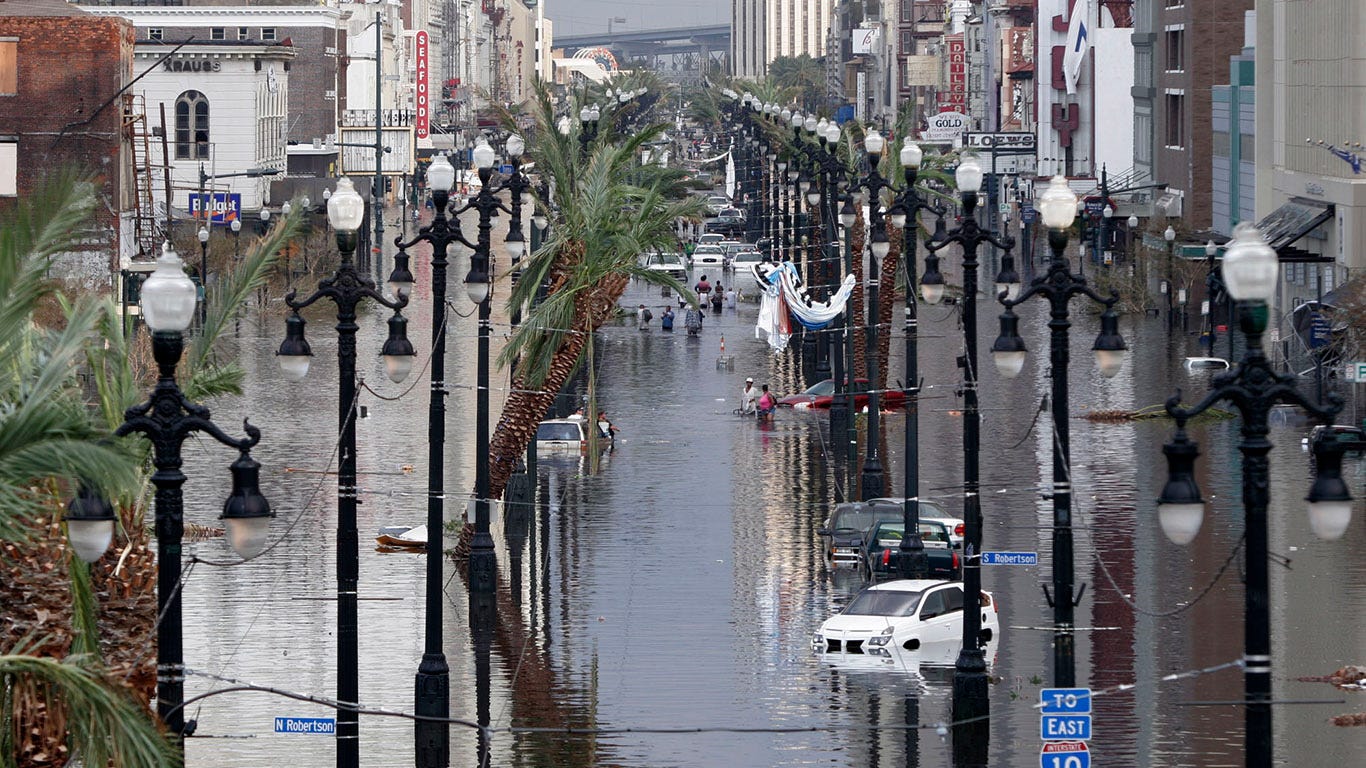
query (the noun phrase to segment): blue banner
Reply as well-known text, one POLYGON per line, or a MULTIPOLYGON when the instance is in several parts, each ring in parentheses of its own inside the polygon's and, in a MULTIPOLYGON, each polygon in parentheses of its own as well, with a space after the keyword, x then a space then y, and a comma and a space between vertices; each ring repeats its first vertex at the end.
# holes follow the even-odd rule
POLYGON ((204 208, 208 207, 211 223, 218 224, 227 224, 234 220, 239 218, 241 210, 241 193, 236 193, 190 193, 187 207, 193 219, 204 219, 204 208))

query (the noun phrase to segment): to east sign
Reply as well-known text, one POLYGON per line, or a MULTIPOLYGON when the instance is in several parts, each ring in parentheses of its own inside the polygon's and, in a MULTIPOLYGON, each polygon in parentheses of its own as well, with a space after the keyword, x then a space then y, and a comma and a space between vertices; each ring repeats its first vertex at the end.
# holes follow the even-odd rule
POLYGON ((335 734, 335 718, 310 718, 276 717, 274 721, 276 733, 331 734, 335 734))
POLYGON ((1045 688, 1040 691, 1040 711, 1045 714, 1078 714, 1091 712, 1091 703, 1092 691, 1088 688, 1045 688))
POLYGON ((1083 741, 1058 741, 1046 743, 1042 746, 1040 757, 1040 768, 1090 768, 1090 759, 1088 745, 1083 741))
POLYGON ((1045 714, 1041 716, 1041 739, 1046 741, 1055 740, 1090 740, 1092 732, 1092 720, 1090 714, 1074 715, 1045 714))

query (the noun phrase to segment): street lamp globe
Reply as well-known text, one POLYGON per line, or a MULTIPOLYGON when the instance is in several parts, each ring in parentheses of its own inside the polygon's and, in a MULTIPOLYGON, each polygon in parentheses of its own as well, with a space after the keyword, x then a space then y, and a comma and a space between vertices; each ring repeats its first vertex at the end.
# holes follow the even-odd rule
POLYGON ((1164 240, 1169 243, 1174 242, 1176 235, 1176 233, 1172 226, 1168 225, 1163 233, 1164 240))
POLYGON ((305 213, 309 212, 311 207, 311 199, 307 196, 303 196, 300 201, 302 207, 305 213))
POLYGON ((386 374, 392 382, 399 383, 405 380, 410 373, 415 356, 415 349, 406 335, 407 319, 397 311, 388 321, 390 332, 381 352, 386 368, 386 374))
POLYGON ((842 132, 840 126, 836 123, 832 121, 826 127, 826 134, 827 145, 836 146, 840 144, 842 137, 842 132))
POLYGON ((1139 224, 1139 218, 1135 215, 1131 214, 1127 220, 1127 224, 1130 230, 1136 229, 1139 224))
POLYGON ((167 242, 163 247, 162 256, 158 259, 156 269, 143 284, 141 291, 141 308, 146 323, 155 332, 181 332, 188 328, 193 318, 196 302, 196 286, 184 272, 184 263, 167 242))
POLYGON ((918 170, 923 160, 923 151, 908 135, 904 141, 899 158, 903 168, 914 170, 918 170))
POLYGON ((296 382, 301 381, 306 377, 310 366, 311 348, 305 337, 306 322, 296 311, 286 318, 286 331, 285 338, 276 354, 281 371, 287 380, 296 382))
POLYGON ((474 162, 477 168, 482 170, 491 168, 496 158, 495 152, 491 146, 485 141, 481 141, 474 149, 472 154, 474 162))
POLYGON ((870 130, 865 138, 864 145, 865 151, 871 156, 877 157, 881 155, 885 146, 885 141, 881 135, 877 130, 870 130))
POLYGON ((525 149, 525 141, 519 134, 513 133, 508 138, 505 143, 508 156, 512 158, 519 158, 523 153, 525 149))
POLYGON ((581 108, 579 115, 580 123, 587 124, 591 119, 591 109, 586 105, 581 108))
POLYGON ((1217 252, 1217 246, 1212 240, 1208 240, 1205 246, 1205 253, 1207 258, 1213 259, 1217 252))
POLYGON ((284 216, 288 217, 292 210, 292 205, 290 201, 287 201, 282 204, 281 208, 281 212, 284 216))
POLYGON ((1114 213, 1113 207, 1107 204, 1103 209, 1102 212, 1103 217, 1108 220, 1113 217, 1114 213))
POLYGON ((1022 370, 1027 356, 1027 347, 1018 330, 1018 317, 1010 307, 1000 317, 1000 333, 990 351, 993 361, 1003 378, 1012 379, 1017 377, 1022 370))
POLYGON ((259 473, 260 465, 244 451, 230 467, 233 480, 231 494, 225 502, 220 518, 224 521, 226 538, 234 551, 244 559, 250 559, 260 554, 265 548, 268 542, 269 523, 274 514, 268 501, 259 490, 259 473))
POLYGON ((262 207, 259 213, 260 220, 264 223, 268 222, 271 216, 271 212, 268 208, 262 207))
POLYGON ((815 116, 813 115, 808 115, 805 120, 803 126, 808 134, 815 134, 817 128, 819 124, 815 116))
POLYGON ((1118 316, 1111 308, 1107 308, 1101 317, 1101 329, 1092 348, 1099 372, 1104 378, 1112 378, 1119 372, 1127 355, 1127 346, 1118 330, 1118 316))
POLYGON ((1223 273, 1225 286, 1232 299, 1243 301, 1267 301, 1273 295, 1278 274, 1277 256, 1254 225, 1241 222, 1234 230, 1233 238, 1227 247, 1223 261, 1223 273))
POLYGON ((980 190, 983 179, 983 170, 975 155, 967 155, 961 161, 955 173, 955 177, 959 191, 963 193, 976 193, 980 190))
POLYGON ((209 239, 209 232, 207 228, 202 227, 198 230, 197 235, 198 240, 201 244, 205 244, 209 239))
POLYGON ((1203 522, 1204 501, 1194 475, 1194 464, 1199 452, 1196 444, 1188 438, 1182 426, 1171 442, 1165 445, 1163 451, 1168 461, 1168 478, 1157 501, 1157 506, 1160 526, 1171 541, 1179 545, 1189 544, 1196 536, 1203 522))
POLYGON ((112 540, 115 516, 111 503, 83 482, 76 497, 68 503, 64 517, 67 527, 67 535, 73 549, 79 558, 85 562, 93 562, 99 559, 108 548, 112 540))
POLYGON ((1307 498, 1310 526, 1317 537, 1329 540, 1340 538, 1348 527, 1351 517, 1352 500, 1347 486, 1342 477, 1343 448, 1330 440, 1317 440, 1314 445, 1315 479, 1307 498))
POLYGON ((242 226, 240 218, 234 218, 230 223, 229 227, 231 231, 235 234, 240 233, 242 226))
POLYGON ((359 230, 365 215, 365 201, 355 189, 350 177, 342 177, 337 182, 334 193, 328 200, 327 206, 329 222, 338 233, 353 233, 359 230))
POLYGON ((625 91, 620 91, 617 95, 617 99, 619 103, 623 105, 632 98, 631 94, 625 91))
POLYGON ((882 260, 887 256, 890 251, 890 244, 884 231, 877 229, 874 234, 870 246, 870 250, 875 260, 873 267, 879 267, 882 260))
POLYGON ((1077 208, 1077 197, 1068 184, 1065 176, 1055 175, 1035 203, 1045 224, 1049 229, 1062 230, 1069 228, 1075 219, 1077 208))
POLYGON ((444 153, 436 156, 431 163, 427 171, 428 184, 431 189, 448 192, 453 188, 455 179, 455 170, 444 153))

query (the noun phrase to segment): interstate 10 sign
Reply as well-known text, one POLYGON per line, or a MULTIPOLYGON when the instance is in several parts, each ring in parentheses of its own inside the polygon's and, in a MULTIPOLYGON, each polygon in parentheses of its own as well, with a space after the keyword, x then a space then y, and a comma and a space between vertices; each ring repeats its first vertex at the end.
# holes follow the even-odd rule
POLYGON ((1046 743, 1042 746, 1040 757, 1040 768, 1090 768, 1090 759, 1088 745, 1083 741, 1057 741, 1046 743))

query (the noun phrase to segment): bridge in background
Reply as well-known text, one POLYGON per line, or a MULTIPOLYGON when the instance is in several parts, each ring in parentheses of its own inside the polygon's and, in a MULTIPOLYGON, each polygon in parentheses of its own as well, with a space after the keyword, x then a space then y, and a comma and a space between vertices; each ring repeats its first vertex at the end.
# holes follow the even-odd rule
POLYGON ((702 66, 703 62, 719 63, 724 71, 729 71, 729 55, 731 43, 731 28, 729 24, 639 31, 615 30, 611 32, 555 37, 552 45, 570 55, 581 48, 607 47, 624 67, 628 62, 643 61, 663 77, 673 80, 689 81, 700 78, 707 67, 702 66))

